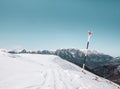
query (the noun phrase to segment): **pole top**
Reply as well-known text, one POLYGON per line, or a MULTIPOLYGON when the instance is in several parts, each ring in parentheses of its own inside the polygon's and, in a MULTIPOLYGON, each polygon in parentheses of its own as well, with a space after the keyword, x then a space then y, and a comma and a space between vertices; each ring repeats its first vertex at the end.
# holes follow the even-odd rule
POLYGON ((91 36, 92 34, 92 32, 90 31, 88 31, 88 35, 91 36))

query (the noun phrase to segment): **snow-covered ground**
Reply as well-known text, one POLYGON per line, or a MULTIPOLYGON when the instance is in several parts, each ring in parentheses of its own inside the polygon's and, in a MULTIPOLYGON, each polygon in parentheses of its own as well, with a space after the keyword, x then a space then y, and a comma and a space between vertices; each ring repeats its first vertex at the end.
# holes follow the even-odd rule
POLYGON ((120 86, 109 81, 84 70, 84 71, 79 67, 58 57, 57 56, 49 55, 31 54, 11 54, 7 53, 4 51, 0 50, 0 89, 120 89, 120 86))

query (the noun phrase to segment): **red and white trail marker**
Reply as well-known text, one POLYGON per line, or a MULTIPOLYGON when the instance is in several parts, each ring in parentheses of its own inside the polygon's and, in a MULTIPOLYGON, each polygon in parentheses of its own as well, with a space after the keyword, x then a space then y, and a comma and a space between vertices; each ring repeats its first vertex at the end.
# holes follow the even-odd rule
POLYGON ((86 48, 85 57, 83 65, 83 70, 85 67, 85 65, 87 57, 87 53, 89 46, 89 42, 91 37, 93 33, 90 31, 88 31, 88 39, 86 48))

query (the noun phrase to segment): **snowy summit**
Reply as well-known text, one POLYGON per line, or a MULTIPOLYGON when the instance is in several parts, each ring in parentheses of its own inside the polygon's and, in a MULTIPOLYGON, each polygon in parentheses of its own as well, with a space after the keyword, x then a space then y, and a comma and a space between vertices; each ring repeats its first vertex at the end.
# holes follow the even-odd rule
POLYGON ((32 54, 10 54, 4 51, 0 50, 0 89, 120 89, 120 86, 110 81, 97 76, 89 72, 84 70, 84 71, 79 67, 76 65, 64 60, 57 56, 50 55, 32 54))

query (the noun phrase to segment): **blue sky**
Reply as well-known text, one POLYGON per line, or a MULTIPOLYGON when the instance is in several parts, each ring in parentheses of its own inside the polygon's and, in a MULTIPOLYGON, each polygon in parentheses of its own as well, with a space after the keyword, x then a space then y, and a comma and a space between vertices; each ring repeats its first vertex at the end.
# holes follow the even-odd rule
POLYGON ((35 50, 38 49, 42 49, 40 50, 46 49, 53 50, 61 48, 75 48, 82 49, 86 48, 87 35, 87 31, 92 31, 93 35, 90 41, 90 45, 89 49, 99 50, 99 51, 115 56, 120 56, 120 40, 119 42, 120 36, 120 0, 67 0, 0 0, 0 47, 3 48, 23 48, 35 50))

